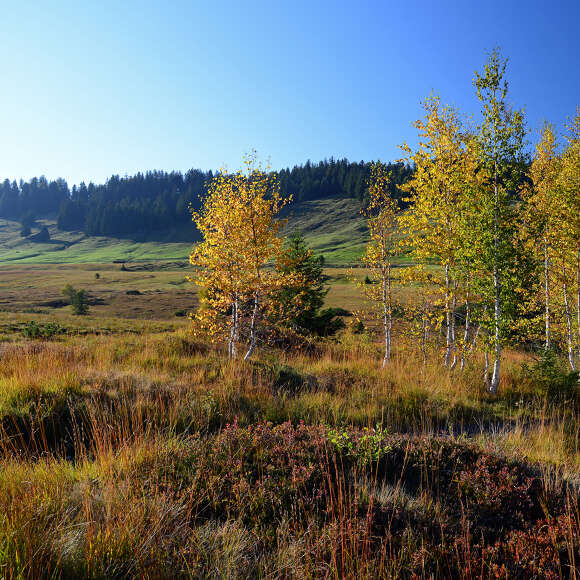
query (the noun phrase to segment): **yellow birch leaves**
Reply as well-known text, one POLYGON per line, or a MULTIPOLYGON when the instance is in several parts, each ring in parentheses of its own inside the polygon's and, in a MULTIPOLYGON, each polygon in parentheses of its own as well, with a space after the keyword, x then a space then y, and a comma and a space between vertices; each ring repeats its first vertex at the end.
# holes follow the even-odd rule
POLYGON ((195 268, 192 279, 200 288, 200 307, 193 317, 195 329, 217 339, 227 336, 229 356, 236 357, 236 345, 240 337, 245 338, 250 319, 254 340, 257 325, 261 317, 269 293, 278 288, 285 281, 269 266, 280 255, 282 242, 278 235, 282 223, 276 217, 289 200, 282 198, 276 175, 256 164, 255 153, 245 160, 245 170, 232 174, 222 170, 208 185, 208 191, 200 211, 192 213, 193 219, 202 236, 202 241, 195 246, 190 256, 190 262, 195 268))
POLYGON ((369 270, 372 284, 361 284, 366 295, 372 302, 379 314, 382 322, 385 348, 383 362, 384 367, 391 356, 393 305, 393 259, 399 252, 397 240, 398 218, 398 205, 396 200, 392 198, 389 189, 390 177, 386 167, 382 162, 376 162, 371 165, 371 171, 369 181, 369 201, 366 208, 363 212, 367 219, 370 240, 367 244, 365 253, 362 259, 363 263, 369 270))

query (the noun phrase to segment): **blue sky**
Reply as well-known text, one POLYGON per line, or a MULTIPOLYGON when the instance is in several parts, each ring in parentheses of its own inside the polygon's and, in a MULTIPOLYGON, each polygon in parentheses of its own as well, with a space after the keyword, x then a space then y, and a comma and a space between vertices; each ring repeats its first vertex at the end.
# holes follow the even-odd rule
POLYGON ((238 168, 243 154, 253 147, 276 168, 329 157, 390 160, 399 156, 397 144, 416 141, 412 122, 421 114, 420 101, 433 90, 466 113, 478 114, 472 79, 475 70, 481 70, 489 50, 498 45, 509 59, 510 98, 514 106, 526 108, 528 126, 535 131, 544 118, 559 126, 580 104, 580 1, 492 1, 451 0, 242 2, 101 0, 92 2, 13 0, 2 3, 0 142, 0 178, 63 177, 73 183, 83 180, 101 182, 114 173, 123 175, 150 169, 238 168))

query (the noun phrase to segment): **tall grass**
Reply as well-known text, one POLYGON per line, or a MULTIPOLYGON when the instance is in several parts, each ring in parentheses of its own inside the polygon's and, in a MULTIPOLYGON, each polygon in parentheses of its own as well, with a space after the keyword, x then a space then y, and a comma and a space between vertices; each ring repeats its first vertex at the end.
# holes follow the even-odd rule
POLYGON ((0 578, 164 578, 333 577, 337 578, 490 577, 575 577, 579 543, 578 480, 580 466, 577 401, 569 391, 557 397, 520 368, 522 354, 508 354, 504 382, 497 398, 484 393, 477 360, 463 372, 445 373, 435 358, 424 367, 409 345, 401 345, 387 369, 380 369, 378 347, 363 337, 346 336, 340 341, 321 344, 312 355, 266 351, 256 362, 227 361, 220 349, 198 343, 185 332, 70 336, 53 341, 19 342, 3 346, 0 366, 0 578))

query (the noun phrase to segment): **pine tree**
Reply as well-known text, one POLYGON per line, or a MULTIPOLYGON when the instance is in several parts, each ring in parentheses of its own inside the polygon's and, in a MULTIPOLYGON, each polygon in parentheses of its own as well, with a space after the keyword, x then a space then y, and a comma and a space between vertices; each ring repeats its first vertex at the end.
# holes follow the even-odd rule
POLYGON ((292 276, 297 282, 280 289, 278 293, 272 297, 272 315, 276 320, 280 320, 302 332, 316 332, 318 328, 318 315, 328 291, 325 287, 323 270, 324 260, 323 256, 317 256, 307 245, 302 233, 297 231, 289 236, 278 259, 277 270, 284 276, 292 276))

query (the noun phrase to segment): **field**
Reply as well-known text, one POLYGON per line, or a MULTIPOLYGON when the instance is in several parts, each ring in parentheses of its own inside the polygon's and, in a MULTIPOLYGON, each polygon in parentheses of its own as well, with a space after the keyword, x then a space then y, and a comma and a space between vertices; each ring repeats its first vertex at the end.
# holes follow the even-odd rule
MULTIPOLYGON (((1 328, 12 328, 16 322, 20 325, 32 319, 40 321, 54 321, 96 329, 104 326, 126 328, 131 325, 131 320, 140 319, 146 325, 155 324, 164 328, 177 328, 188 324, 183 318, 197 306, 195 286, 186 279, 191 270, 186 262, 142 262, 118 264, 41 264, 27 265, 11 264, 3 266, 0 272, 0 310, 3 314, 1 328), (86 289, 90 292, 90 311, 88 316, 73 316, 67 303, 59 291, 67 284, 86 289)), ((351 280, 352 275, 349 268, 331 268, 326 270, 330 291, 326 299, 329 306, 342 306, 347 303, 353 308, 364 308, 364 301, 351 280)), ((355 276, 364 277, 364 270, 356 269, 355 276)))
MULTIPOLYGON (((478 577, 554 578, 575 576, 579 537, 578 485, 580 480, 579 423, 580 398, 559 367, 551 367, 549 378, 528 353, 509 352, 499 396, 487 395, 482 386, 478 359, 463 372, 444 372, 435 354, 423 369, 408 339, 397 338, 394 361, 380 369, 380 346, 371 331, 356 335, 348 329, 335 339, 306 343, 300 353, 264 347, 253 362, 228 362, 222 348, 195 341, 183 314, 197 305, 182 262, 118 264, 3 266, 0 283, 0 578, 208 578, 358 577, 365 578, 478 577), (91 306, 88 316, 72 316, 59 293, 65 282, 90 290, 91 306), (33 337, 32 321, 46 336, 33 337)), ((328 269, 330 305, 364 307, 346 269, 328 269)))

